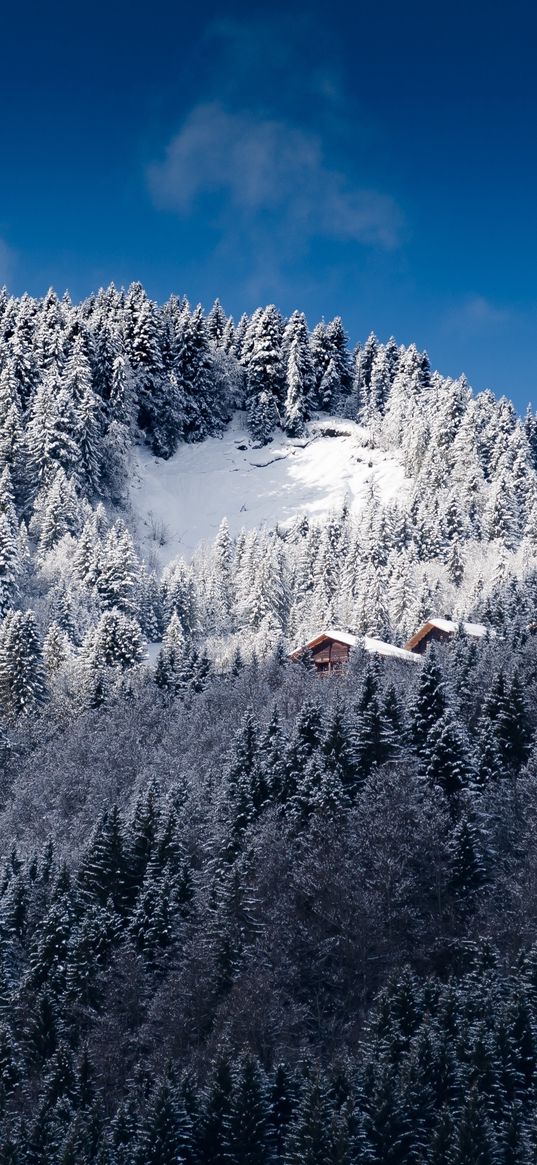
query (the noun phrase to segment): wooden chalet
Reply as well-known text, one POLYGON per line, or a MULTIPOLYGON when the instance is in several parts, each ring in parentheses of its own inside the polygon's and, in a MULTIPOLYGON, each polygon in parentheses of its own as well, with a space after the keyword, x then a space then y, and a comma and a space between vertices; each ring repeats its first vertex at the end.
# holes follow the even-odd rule
POLYGON ((405 645, 404 650, 414 654, 423 655, 429 646, 433 643, 443 643, 450 640, 455 634, 460 633, 475 638, 482 638, 489 633, 484 625, 465 622, 458 623, 451 620, 435 617, 431 617, 418 629, 405 645))
POLYGON ((320 673, 340 672, 349 659, 351 648, 356 645, 357 637, 349 633, 332 629, 328 629, 294 651, 289 657, 292 661, 298 661, 305 653, 309 652, 316 669, 320 673))
POLYGON ((289 658, 296 662, 306 654, 310 653, 312 661, 320 674, 340 673, 349 660, 351 649, 357 645, 370 654, 398 659, 406 662, 419 662, 429 646, 433 643, 443 643, 449 641, 457 633, 480 639, 487 635, 494 635, 494 630, 486 628, 483 624, 464 622, 459 623, 439 617, 430 617, 415 633, 402 648, 370 636, 361 637, 335 628, 327 629, 291 653, 289 658))
POLYGON ((368 653, 400 659, 406 663, 419 661, 419 657, 403 649, 373 637, 362 637, 336 629, 328 629, 290 654, 289 658, 296 662, 308 651, 319 674, 339 673, 348 662, 352 648, 358 645, 368 653))

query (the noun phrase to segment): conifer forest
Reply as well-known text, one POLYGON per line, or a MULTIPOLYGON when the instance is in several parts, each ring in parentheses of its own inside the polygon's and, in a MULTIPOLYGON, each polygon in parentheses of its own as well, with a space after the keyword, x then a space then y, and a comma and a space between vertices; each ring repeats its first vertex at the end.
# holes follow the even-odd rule
POLYGON ((272 304, 234 321, 217 300, 208 312, 175 295, 161 306, 136 283, 124 291, 111 286, 78 304, 50 290, 43 298, 0 296, 0 1165, 535 1165, 537 1150, 537 416, 431 369, 426 352, 371 335, 353 350, 340 317, 310 327, 299 310, 285 319, 272 304), (132 486, 142 457, 157 484, 194 444, 210 452, 232 432, 260 465, 244 482, 244 515, 273 449, 297 457, 320 430, 327 442, 354 441, 363 487, 359 501, 343 494, 337 506, 282 517, 281 497, 275 496, 272 520, 232 527, 223 497, 219 527, 185 556, 168 554, 166 523, 143 529, 132 486), (414 660, 367 650, 365 636, 400 649, 430 616, 452 620, 461 629, 414 660), (330 626, 357 638, 345 668, 319 675, 308 651, 289 657, 330 626), (481 637, 464 634, 464 621, 483 626, 481 637))

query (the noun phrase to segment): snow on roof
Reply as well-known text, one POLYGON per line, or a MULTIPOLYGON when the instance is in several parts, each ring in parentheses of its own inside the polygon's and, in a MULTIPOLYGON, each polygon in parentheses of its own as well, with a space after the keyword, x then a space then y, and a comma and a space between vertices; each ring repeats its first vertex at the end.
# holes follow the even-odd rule
POLYGON ((355 646, 358 641, 358 637, 351 633, 339 630, 335 628, 329 627, 322 634, 328 637, 336 640, 349 646, 355 646))
POLYGON ((427 639, 433 629, 437 629, 451 636, 460 631, 469 636, 476 638, 481 638, 487 635, 495 636, 494 630, 482 624, 467 622, 456 622, 452 620, 431 615, 405 644, 405 650, 414 651, 422 641, 427 639))
POLYGON ((365 636, 363 640, 363 646, 366 651, 370 653, 402 659, 406 662, 422 662, 422 657, 402 648, 373 637, 365 636))
POLYGON ((375 654, 397 658, 413 662, 421 662, 421 657, 416 655, 411 652, 374 637, 368 636, 363 637, 328 626, 324 631, 291 654, 290 658, 297 659, 306 650, 321 643, 323 639, 328 638, 351 647, 358 645, 362 646, 365 651, 371 654, 375 654))
POLYGON ((448 633, 455 633, 461 629, 465 634, 475 637, 482 637, 486 635, 488 630, 485 625, 476 623, 466 622, 457 623, 451 620, 445 619, 438 617, 430 617, 424 625, 428 624, 448 633))
POLYGON ((404 649, 372 636, 366 636, 362 637, 333 628, 329 628, 323 633, 327 636, 350 646, 355 646, 359 643, 367 652, 371 653, 414 661, 419 658, 412 653, 404 649))

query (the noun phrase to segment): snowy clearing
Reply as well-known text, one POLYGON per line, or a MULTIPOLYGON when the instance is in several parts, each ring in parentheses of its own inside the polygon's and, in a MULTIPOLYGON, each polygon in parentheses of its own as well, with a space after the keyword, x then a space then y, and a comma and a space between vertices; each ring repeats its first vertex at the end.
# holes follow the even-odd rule
POLYGON ((240 418, 235 418, 221 438, 209 438, 199 444, 183 444, 169 461, 155 458, 145 447, 136 449, 130 497, 140 540, 161 567, 178 555, 189 559, 201 542, 213 540, 223 517, 227 517, 233 536, 241 529, 290 523, 298 514, 317 518, 338 507, 347 495, 351 508, 358 512, 373 488, 383 504, 400 496, 407 485, 402 467, 393 455, 366 447, 367 432, 353 422, 326 416, 311 423, 305 436, 294 440, 282 435, 264 448, 254 448, 240 418))

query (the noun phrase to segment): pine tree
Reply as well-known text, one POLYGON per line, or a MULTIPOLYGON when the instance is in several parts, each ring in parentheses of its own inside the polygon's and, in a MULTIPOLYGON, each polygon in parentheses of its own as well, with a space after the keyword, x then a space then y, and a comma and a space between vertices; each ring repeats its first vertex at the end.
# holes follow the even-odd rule
POLYGON ((259 728, 252 711, 248 710, 235 737, 227 771, 227 785, 230 808, 229 842, 228 847, 230 857, 234 857, 239 850, 244 833, 253 817, 255 808, 260 809, 266 794, 264 787, 263 773, 258 760, 258 740, 259 728), (258 804, 254 806, 254 796, 258 804))
POLYGON ((284 1146, 290 1124, 295 1110, 297 1098, 296 1093, 296 1083, 285 1063, 280 1063, 275 1067, 271 1083, 269 1097, 270 1129, 270 1138, 277 1162, 283 1160, 284 1146))
POLYGON ((89 633, 82 646, 82 658, 89 671, 96 672, 103 668, 116 668, 124 670, 134 667, 141 662, 143 655, 143 645, 140 627, 136 619, 129 618, 115 608, 104 612, 94 630, 89 633))
POLYGON ((9 467, 6 464, 0 475, 0 513, 6 517, 14 534, 18 532, 18 523, 17 514, 15 506, 15 496, 12 479, 9 467))
POLYGON ((322 403, 324 392, 321 388, 322 383, 327 373, 330 364, 332 364, 333 379, 331 392, 339 392, 339 381, 337 375, 337 367, 334 358, 334 349, 326 323, 322 320, 315 327, 311 335, 310 348, 313 377, 311 396, 311 403, 313 408, 320 408, 324 407, 322 403))
POLYGON ((135 1161, 141 1165, 183 1165, 191 1142, 191 1134, 190 1123, 177 1094, 177 1090, 173 1081, 165 1077, 163 1081, 156 1085, 150 1098, 142 1129, 138 1141, 135 1161))
POLYGON ((409 1160, 409 1150, 412 1138, 412 1131, 400 1096, 397 1090, 393 1071, 381 1063, 377 1072, 373 1074, 373 1079, 368 1085, 366 1097, 365 1128, 367 1138, 371 1146, 373 1161, 381 1161, 387 1165, 398 1165, 409 1160))
POLYGON ((324 373, 318 389, 318 407, 323 410, 329 412, 333 409, 339 392, 341 387, 341 380, 336 361, 332 357, 324 373))
POLYGON ((357 772, 353 754, 350 728, 348 724, 342 707, 336 705, 327 722, 322 747, 326 769, 337 777, 341 785, 343 793, 352 796, 357 791, 357 772))
POLYGON ((230 1117, 229 1140, 230 1150, 229 1159, 236 1165, 264 1165, 270 1150, 269 1137, 269 1108, 266 1078, 257 1061, 250 1055, 245 1055, 239 1064, 234 1085, 230 1117))
POLYGON ((494 1135, 484 1098, 480 1097, 477 1089, 472 1089, 466 1099, 458 1120, 455 1126, 453 1144, 449 1159, 449 1165, 492 1165, 496 1156, 495 1152, 494 1135))
POLYGON ((163 952, 171 946, 174 936, 174 885, 168 874, 156 878, 154 870, 150 867, 133 912, 129 928, 137 947, 143 954, 148 964, 156 967, 163 952))
POLYGON ((304 1085, 288 1135, 286 1139, 284 1157, 285 1165, 328 1165, 331 1159, 330 1128, 330 1108, 323 1082, 318 1076, 312 1076, 304 1085))
POLYGON ((279 802, 282 795, 284 776, 284 748, 282 722, 278 708, 274 707, 273 711, 264 731, 259 738, 257 750, 262 787, 266 790, 267 802, 279 802))
POLYGON ((126 906, 129 880, 126 847, 125 830, 117 806, 113 806, 111 810, 103 813, 82 858, 78 874, 78 884, 83 894, 104 907, 110 900, 115 909, 121 913, 126 906))
POLYGON ((7 1024, 1 1023, 0 1028, 0 1108, 3 1109, 7 1098, 11 1095, 20 1083, 23 1075, 23 1068, 20 1050, 7 1024))
POLYGON ((110 381, 109 404, 110 413, 115 420, 126 426, 129 431, 132 427, 134 420, 134 381, 132 369, 127 359, 122 353, 115 357, 112 365, 110 381))
POLYGON ((6 713, 11 716, 30 715, 40 708, 46 698, 46 675, 34 612, 30 610, 25 612, 13 611, 6 616, 0 630, 0 700, 6 713))
POLYGON ((65 983, 65 997, 70 1006, 96 1009, 102 1008, 103 988, 103 972, 108 966, 114 947, 118 945, 120 936, 120 925, 110 899, 105 907, 85 902, 82 918, 74 927, 69 942, 65 983))
POLYGON ((7 468, 21 493, 26 492, 28 484, 24 453, 24 441, 22 424, 19 410, 16 404, 12 404, 0 429, 0 465, 4 472, 7 468))
POLYGON ((344 792, 338 774, 326 769, 321 753, 316 753, 308 760, 298 781, 296 790, 288 806, 288 814, 297 832, 301 834, 314 814, 324 821, 332 817, 337 818, 341 816, 345 802, 344 792))
POLYGON ((487 716, 483 716, 480 722, 476 753, 477 759, 475 782, 478 789, 482 789, 502 778, 505 773, 504 767, 493 724, 487 716))
POLYGON ((154 852, 159 822, 159 799, 156 787, 152 782, 144 793, 138 798, 132 820, 129 826, 126 843, 128 854, 130 894, 134 900, 141 887, 154 852))
POLYGON ((44 987, 50 991, 53 997, 61 994, 65 988, 69 944, 74 926, 74 911, 71 896, 68 891, 64 893, 58 893, 41 920, 35 932, 29 954, 29 965, 27 973, 28 983, 34 991, 44 987))
MULTIPOLYGON (((41 512, 39 548, 41 554, 45 554, 67 533, 78 534, 80 527, 80 508, 73 482, 67 478, 64 470, 60 468, 56 473, 39 506, 41 512)), ((32 526, 36 524, 33 519, 32 526)))
POLYGON ((184 313, 180 333, 180 352, 178 364, 178 389, 182 402, 182 431, 185 439, 192 441, 203 440, 207 435, 220 431, 225 414, 225 403, 218 398, 213 354, 201 305, 193 311, 184 313))
POLYGON ((102 606, 109 610, 115 608, 129 614, 133 608, 136 583, 137 562, 132 539, 128 531, 115 525, 108 533, 99 555, 99 567, 95 581, 95 588, 102 606))
POLYGON ((256 444, 261 446, 268 443, 279 421, 280 417, 275 397, 267 391, 263 390, 251 396, 249 401, 247 422, 249 430, 256 444))
POLYGON ((92 391, 92 372, 91 365, 86 353, 86 347, 83 337, 80 333, 74 338, 71 350, 64 364, 61 379, 61 387, 66 399, 71 402, 73 409, 73 415, 85 396, 92 391))
POLYGON ((184 632, 177 614, 174 610, 163 638, 162 645, 157 658, 155 673, 155 682, 160 689, 171 694, 176 695, 187 689, 190 679, 184 632))
POLYGON ((68 473, 75 470, 78 462, 79 452, 74 436, 75 428, 71 401, 61 389, 55 379, 48 379, 39 386, 32 403, 32 409, 25 436, 29 470, 36 490, 43 485, 48 485, 60 466, 68 473))
POLYGON ((274 305, 269 305, 261 313, 252 333, 252 350, 247 362, 247 401, 262 394, 272 399, 276 407, 283 403, 285 394, 285 371, 282 356, 283 328, 281 317, 274 305))
POLYGON ((370 394, 371 380, 374 362, 378 351, 378 341, 373 331, 369 336, 359 354, 357 369, 360 390, 364 400, 369 404, 370 394))
POLYGON ((89 386, 84 392, 81 398, 76 404, 74 412, 74 435, 80 454, 80 458, 77 465, 77 471, 78 477, 83 487, 90 495, 98 492, 101 484, 101 458, 100 441, 102 434, 102 420, 99 400, 89 386))
POLYGON ((430 785, 440 787, 448 798, 456 799, 462 791, 468 789, 473 782, 474 772, 469 750, 469 743, 462 730, 451 712, 447 710, 440 719, 431 728, 428 735, 427 742, 422 751, 422 761, 425 778, 430 785))
POLYGON ((206 690, 210 680, 212 671, 211 662, 207 654, 203 649, 200 653, 195 647, 188 653, 186 665, 188 681, 188 688, 190 692, 199 693, 206 690))
POLYGON ((210 609, 210 616, 216 633, 229 632, 231 628, 231 616, 234 594, 233 564, 234 552, 233 544, 230 534, 228 521, 224 518, 221 523, 215 541, 211 575, 208 581, 208 605, 210 609))
POLYGON ((40 1064, 50 1059, 56 1049, 58 1040, 58 1017, 56 1003, 49 989, 45 988, 38 991, 34 998, 33 1010, 29 1019, 25 1035, 31 1059, 40 1064))
POLYGON ((50 678, 58 674, 66 664, 73 656, 72 644, 68 636, 58 623, 53 621, 49 627, 43 643, 43 659, 50 678))
POLYGON ((285 757, 285 768, 281 793, 281 799, 284 804, 294 796, 307 762, 322 745, 322 725, 320 711, 318 707, 310 701, 306 701, 296 719, 292 738, 285 757))
POLYGON ((377 351, 372 364, 371 371, 368 398, 368 420, 384 416, 390 393, 392 381, 392 369, 390 357, 384 347, 377 351))
POLYGON ((214 1065, 206 1088, 200 1123, 199 1148, 201 1162, 205 1165, 228 1165, 230 1157, 230 1129, 234 1083, 234 1077, 229 1057, 224 1053, 219 1055, 214 1065))
POLYGON ((449 851, 451 868, 450 875, 450 888, 455 897, 464 909, 472 908, 475 896, 487 882, 485 846, 475 818, 467 809, 455 826, 449 840, 449 851))
POLYGON ((420 677, 414 701, 410 713, 410 730, 412 743, 418 755, 423 755, 427 747, 430 733, 436 726, 446 711, 447 702, 443 676, 436 654, 433 650, 429 648, 420 677))
POLYGON ((291 344, 287 367, 287 391, 285 401, 283 419, 283 427, 289 436, 300 436, 304 428, 304 422, 307 415, 308 386, 302 366, 302 353, 299 338, 294 338, 291 344))
POLYGON ((533 735, 523 690, 518 673, 515 671, 506 686, 505 694, 493 719, 495 735, 503 762, 511 769, 517 772, 528 757, 533 735))
POLYGON ((12 524, 6 514, 0 512, 0 618, 4 618, 13 605, 18 593, 18 580, 21 570, 18 543, 13 530, 12 524))
POLYGON ((450 580, 456 588, 460 587, 464 578, 464 559, 461 553, 461 548, 459 542, 455 540, 451 543, 447 560, 448 575, 450 580))
POLYGON ((109 1153, 104 1159, 103 1165, 132 1165, 136 1160, 139 1147, 143 1153, 143 1143, 140 1147, 138 1139, 139 1126, 140 1122, 139 1102, 132 1093, 118 1108, 110 1125, 109 1136, 109 1153))
POLYGON ((219 299, 217 297, 207 317, 207 332, 210 339, 217 348, 223 345, 227 319, 219 299))

